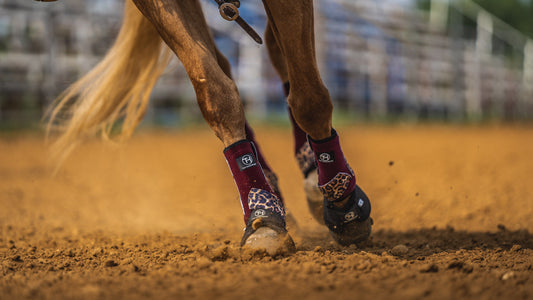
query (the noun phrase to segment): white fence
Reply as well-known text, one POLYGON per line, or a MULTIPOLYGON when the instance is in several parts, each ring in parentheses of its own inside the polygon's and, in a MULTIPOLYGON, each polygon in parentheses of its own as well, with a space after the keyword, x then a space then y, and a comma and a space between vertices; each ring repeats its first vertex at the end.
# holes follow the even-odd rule
MULTIPOLYGON (((415 119, 435 118, 444 119, 476 119, 488 117, 503 119, 530 119, 533 115, 532 91, 533 69, 533 42, 468 1, 436 2, 431 14, 418 11, 409 6, 379 3, 369 0, 318 0, 316 4, 317 49, 321 71, 335 103, 338 112, 379 118, 391 116, 415 119), (467 39, 459 34, 446 34, 443 18, 439 15, 448 4, 478 23, 477 39, 467 39), (512 46, 518 54, 512 62, 507 56, 493 52, 492 42, 499 40, 512 46)), ((0 0, 0 124, 8 122, 23 123, 38 120, 44 107, 66 86, 96 63, 110 45, 119 29, 123 2, 116 0, 74 0, 46 3, 32 1, 0 0)), ((232 62, 235 77, 249 113, 261 117, 274 113, 284 113, 285 106, 281 91, 281 85, 269 64, 265 48, 257 45, 236 25, 221 19, 212 0, 201 0, 219 46, 232 62)), ((147 122, 173 125, 201 118, 195 103, 194 92, 180 63, 176 59, 156 86, 147 122)), ((259 0, 242 0, 244 17, 260 32, 264 29, 266 20, 259 0)))

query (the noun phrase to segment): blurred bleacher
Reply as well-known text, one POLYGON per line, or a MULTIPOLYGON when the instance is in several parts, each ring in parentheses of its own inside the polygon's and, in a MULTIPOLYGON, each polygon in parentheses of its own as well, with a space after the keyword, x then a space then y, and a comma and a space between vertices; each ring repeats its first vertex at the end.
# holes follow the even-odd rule
MULTIPOLYGON (((533 117, 532 81, 533 59, 531 41, 508 28, 501 35, 493 34, 493 28, 501 24, 499 20, 494 21, 480 8, 462 5, 464 1, 452 1, 452 7, 479 24, 473 37, 465 30, 452 30, 432 25, 429 13, 420 11, 409 5, 401 5, 391 1, 386 5, 370 0, 320 0, 316 2, 317 53, 323 77, 335 103, 337 111, 357 118, 427 120, 480 120, 484 119, 513 120, 529 119, 533 117), (499 44, 513 49, 513 55, 500 50, 499 44)), ((16 127, 38 124, 45 108, 66 86, 91 68, 107 50, 119 30, 123 3, 117 0, 73 0, 50 3, 14 0, 0 0, 0 126, 16 127)), ((213 1, 202 0, 206 16, 219 46, 233 64, 233 72, 249 114, 260 118, 285 113, 285 105, 281 90, 281 85, 269 63, 265 47, 257 45, 235 24, 222 20, 213 1)), ((156 86, 145 122, 151 124, 173 126, 202 119, 196 106, 194 92, 179 61, 174 60, 156 86)), ((261 33, 266 23, 260 0, 242 0, 241 15, 261 33)))

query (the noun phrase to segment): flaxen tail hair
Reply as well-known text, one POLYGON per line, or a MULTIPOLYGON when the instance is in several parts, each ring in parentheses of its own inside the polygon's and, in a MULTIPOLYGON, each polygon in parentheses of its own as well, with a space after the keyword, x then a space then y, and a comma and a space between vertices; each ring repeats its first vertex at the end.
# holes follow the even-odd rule
POLYGON ((60 164, 83 138, 100 132, 104 139, 109 139, 114 125, 117 121, 121 120, 121 125, 114 139, 120 141, 131 136, 134 130, 144 116, 152 89, 161 74, 169 62, 171 55, 169 48, 165 45, 154 27, 140 12, 130 0, 126 0, 122 26, 114 44, 103 59, 90 71, 72 85, 58 97, 47 113, 48 119, 47 134, 54 132, 60 133, 51 147, 52 157, 60 164))

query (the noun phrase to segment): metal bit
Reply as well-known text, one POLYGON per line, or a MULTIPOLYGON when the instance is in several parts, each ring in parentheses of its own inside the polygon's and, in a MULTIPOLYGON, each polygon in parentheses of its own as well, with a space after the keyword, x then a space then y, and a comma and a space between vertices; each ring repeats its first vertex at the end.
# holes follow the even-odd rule
POLYGON ((262 39, 258 33, 241 17, 239 15, 238 6, 233 4, 231 1, 219 0, 214 0, 219 6, 219 12, 223 18, 229 21, 234 21, 259 44, 263 43, 262 39))

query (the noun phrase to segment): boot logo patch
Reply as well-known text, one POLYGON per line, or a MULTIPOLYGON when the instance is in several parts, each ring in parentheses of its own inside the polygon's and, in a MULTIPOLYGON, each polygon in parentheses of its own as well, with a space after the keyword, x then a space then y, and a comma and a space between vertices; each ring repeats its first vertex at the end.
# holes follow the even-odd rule
POLYGON ((345 215, 345 219, 347 222, 354 221, 352 220, 356 219, 357 215, 352 211, 348 213, 345 215))
POLYGON ((249 153, 251 154, 246 154, 241 156, 236 159, 236 161, 238 165, 240 170, 242 171, 249 168, 257 165, 255 158, 254 158, 253 154, 249 153))
POLYGON ((256 210, 254 214, 256 216, 254 217, 259 217, 267 215, 265 214, 267 213, 263 210, 261 209, 257 209, 259 210, 256 210))
POLYGON ((322 152, 324 153, 320 153, 318 157, 318 161, 322 163, 329 163, 334 162, 334 153, 332 152, 322 152))

